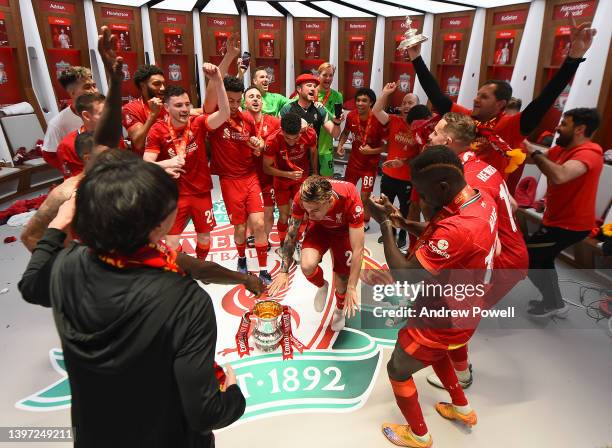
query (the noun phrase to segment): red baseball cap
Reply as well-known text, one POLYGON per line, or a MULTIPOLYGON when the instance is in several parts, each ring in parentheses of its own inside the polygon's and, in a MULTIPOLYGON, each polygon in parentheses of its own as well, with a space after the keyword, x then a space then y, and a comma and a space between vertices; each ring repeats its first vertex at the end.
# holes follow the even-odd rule
POLYGON ((303 83, 308 82, 313 82, 317 85, 319 85, 319 79, 313 75, 309 73, 305 74, 303 74, 298 76, 295 81, 296 85, 297 86, 303 83))

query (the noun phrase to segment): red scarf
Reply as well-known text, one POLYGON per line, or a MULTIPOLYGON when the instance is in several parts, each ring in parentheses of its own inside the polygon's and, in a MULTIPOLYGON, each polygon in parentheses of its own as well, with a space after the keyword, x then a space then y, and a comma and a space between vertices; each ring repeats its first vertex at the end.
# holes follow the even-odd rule
POLYGON ((436 225, 441 221, 447 218, 458 214, 461 209, 462 208, 480 199, 481 194, 476 192, 467 184, 455 197, 451 203, 445 206, 431 218, 428 224, 414 245, 407 258, 409 260, 415 255, 416 251, 422 247, 431 236, 435 230, 436 225))
MULTIPOLYGON (((124 255, 115 253, 100 255, 98 257, 102 262, 119 269, 131 269, 135 268, 148 267, 177 273, 183 276, 186 275, 176 263, 176 259, 177 253, 160 241, 157 245, 151 243, 144 246, 129 255, 124 255)), ((221 390, 223 390, 225 381, 225 373, 221 367, 214 361, 214 371, 221 390)))
POLYGON ((505 156, 507 152, 512 150, 509 144, 502 139, 495 131, 495 128, 499 122, 499 121, 505 114, 502 112, 490 120, 483 122, 473 118, 477 128, 476 131, 476 137, 471 146, 475 153, 478 154, 487 150, 497 151, 505 156))
POLYGON ((156 245, 151 243, 140 248, 130 255, 124 255, 115 253, 99 255, 98 258, 105 263, 120 269, 125 269, 145 267, 149 267, 178 273, 181 275, 186 275, 176 263, 176 252, 161 242, 156 245))

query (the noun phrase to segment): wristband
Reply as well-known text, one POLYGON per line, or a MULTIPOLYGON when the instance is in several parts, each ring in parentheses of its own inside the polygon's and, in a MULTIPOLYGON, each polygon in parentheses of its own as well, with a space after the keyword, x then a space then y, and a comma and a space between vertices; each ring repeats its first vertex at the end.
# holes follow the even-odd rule
POLYGON ((535 150, 531 153, 531 158, 533 159, 535 156, 540 155, 544 155, 544 153, 540 150, 537 149, 535 150))

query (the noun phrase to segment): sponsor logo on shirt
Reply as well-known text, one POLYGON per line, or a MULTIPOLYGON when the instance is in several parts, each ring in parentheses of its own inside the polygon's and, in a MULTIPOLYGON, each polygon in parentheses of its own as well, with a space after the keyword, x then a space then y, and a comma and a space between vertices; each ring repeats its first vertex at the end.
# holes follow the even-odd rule
POLYGON ((447 240, 439 240, 436 245, 434 242, 430 240, 428 243, 428 246, 431 251, 449 260, 450 256, 446 251, 447 248, 448 250, 449 245, 447 240))

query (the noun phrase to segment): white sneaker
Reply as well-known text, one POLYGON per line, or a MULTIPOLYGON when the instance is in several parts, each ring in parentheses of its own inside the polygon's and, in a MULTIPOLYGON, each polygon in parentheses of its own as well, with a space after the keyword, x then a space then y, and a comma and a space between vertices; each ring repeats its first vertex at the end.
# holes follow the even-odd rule
MULTIPOLYGON (((429 384, 440 389, 445 389, 445 388, 438 376, 434 372, 433 374, 428 375, 426 379, 429 384)), ((472 385, 473 379, 471 363, 469 367, 470 372, 470 376, 468 380, 464 381, 458 380, 459 384, 461 385, 462 389, 466 389, 472 385)))
POLYGON ((324 285, 318 289, 314 299, 314 308, 318 313, 322 312, 325 306, 327 296, 329 287, 329 283, 324 280, 324 285))
POLYGON ((337 332, 341 331, 345 326, 345 318, 343 310, 341 310, 336 307, 334 311, 332 319, 331 326, 332 331, 337 332))

